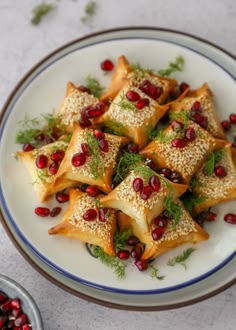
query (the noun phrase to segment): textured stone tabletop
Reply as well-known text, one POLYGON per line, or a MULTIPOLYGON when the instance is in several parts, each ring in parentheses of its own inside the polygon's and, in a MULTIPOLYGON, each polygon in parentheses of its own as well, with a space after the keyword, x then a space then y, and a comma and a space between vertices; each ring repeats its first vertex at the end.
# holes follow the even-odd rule
MULTIPOLYGON (((0 0, 0 109, 10 92, 19 80, 32 66, 51 51, 67 42, 90 33, 110 28, 125 26, 153 26, 174 29, 190 33, 208 40, 219 45, 235 55, 236 51, 236 5, 235 0, 190 0, 186 1, 174 0, 168 1, 158 0, 98 0, 98 11, 89 24, 83 24, 80 19, 84 12, 85 0, 70 0, 46 1, 56 4, 56 9, 43 19, 41 25, 35 26, 30 24, 32 8, 41 0, 0 0)), ((232 287, 214 297, 196 304, 176 310, 157 312, 130 312, 110 309, 90 303, 73 296, 50 283, 28 264, 13 245, 0 224, 0 273, 11 277, 28 289, 36 301, 41 311, 46 330, 63 329, 82 330, 97 329, 109 329, 113 330, 124 329, 163 329, 200 330, 198 329, 231 330, 235 329, 236 319, 236 286, 232 287)))

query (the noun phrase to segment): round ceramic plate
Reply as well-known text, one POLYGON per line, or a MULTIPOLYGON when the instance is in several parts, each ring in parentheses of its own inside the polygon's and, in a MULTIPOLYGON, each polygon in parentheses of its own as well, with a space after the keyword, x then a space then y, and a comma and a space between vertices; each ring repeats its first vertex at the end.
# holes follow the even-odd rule
MULTIPOLYGON (((164 276, 163 280, 153 279, 149 272, 141 273, 131 263, 127 266, 125 279, 118 280, 112 270, 106 267, 98 260, 91 257, 82 243, 64 237, 48 236, 47 230, 62 220, 60 216, 48 220, 39 218, 34 215, 34 208, 40 205, 25 168, 13 158, 14 152, 21 147, 15 144, 15 134, 20 128, 19 122, 27 115, 31 118, 39 117, 44 113, 49 113, 58 108, 64 96, 67 82, 84 83, 85 77, 89 74, 99 80, 103 86, 108 86, 111 75, 104 75, 99 64, 107 57, 115 62, 118 56, 125 55, 131 63, 138 63, 144 67, 158 70, 165 67, 179 55, 185 59, 185 67, 183 72, 173 75, 178 81, 187 81, 193 89, 199 87, 203 82, 207 82, 214 93, 216 106, 220 119, 226 118, 236 107, 235 95, 236 91, 236 66, 234 58, 222 50, 202 40, 177 32, 158 29, 136 28, 108 31, 74 41, 51 54, 32 69, 22 80, 14 90, 4 107, 1 122, 0 172, 1 182, 0 194, 3 222, 10 235, 20 249, 37 268, 58 284, 87 299, 94 299, 98 302, 134 308, 166 308, 203 298, 235 282, 236 259, 235 255, 236 243, 236 227, 223 222, 223 215, 235 208, 235 202, 229 202, 216 207, 217 221, 209 224, 206 228, 210 235, 210 240, 196 245, 194 252, 188 260, 186 268, 179 265, 172 267, 168 266, 168 260, 182 253, 191 245, 182 246, 159 257, 154 264, 158 269, 160 276, 164 276)), ((52 200, 45 205, 54 206, 56 200, 52 200)))

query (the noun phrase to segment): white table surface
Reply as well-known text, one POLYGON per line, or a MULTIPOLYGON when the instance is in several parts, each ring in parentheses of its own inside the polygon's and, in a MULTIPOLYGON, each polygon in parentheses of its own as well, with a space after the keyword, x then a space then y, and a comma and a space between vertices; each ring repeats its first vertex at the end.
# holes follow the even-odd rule
MULTIPOLYGON (((89 25, 82 24, 79 17, 83 16, 83 10, 87 0, 75 0, 45 1, 58 4, 56 10, 52 12, 36 27, 30 24, 31 12, 32 8, 42 1, 32 0, 0 0, 0 109, 16 83, 34 64, 51 51, 67 42, 95 31, 124 26, 152 26, 175 29, 196 35, 217 44, 233 54, 236 54, 236 0, 190 0, 186 1, 174 0, 97 0, 98 6, 97 14, 89 25)), ((132 312, 115 310, 93 304, 73 296, 50 283, 29 265, 16 249, 11 242, 0 224, 0 273, 11 277, 23 285, 34 297, 41 311, 46 330, 63 329, 81 330, 98 329, 163 329, 200 330, 198 329, 230 330, 235 329, 236 319, 236 286, 230 288, 214 297, 202 302, 176 310, 157 312, 132 312)))

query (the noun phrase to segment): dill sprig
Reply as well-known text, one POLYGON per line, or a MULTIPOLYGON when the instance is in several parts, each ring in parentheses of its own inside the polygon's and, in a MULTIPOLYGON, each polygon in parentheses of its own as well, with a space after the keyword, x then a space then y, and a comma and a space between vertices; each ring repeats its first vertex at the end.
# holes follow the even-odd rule
POLYGON ((199 196, 200 195, 192 194, 189 190, 183 194, 180 198, 182 201, 186 210, 187 210, 191 215, 195 207, 199 204, 203 203, 207 198, 207 197, 203 195, 199 196))
POLYGON ((222 149, 220 149, 210 153, 208 156, 204 165, 203 171, 205 175, 210 176, 214 173, 215 164, 219 162, 223 156, 224 152, 224 150, 222 149))
POLYGON ((121 136, 125 135, 126 132, 127 134, 127 128, 122 124, 118 122, 110 120, 106 121, 105 124, 106 126, 104 130, 107 133, 109 133, 117 135, 121 135, 121 136))
POLYGON ((179 255, 174 257, 168 261, 167 265, 170 266, 176 266, 174 265, 179 264, 182 265, 185 269, 186 267, 186 266, 185 262, 195 250, 195 249, 191 247, 192 248, 189 248, 183 251, 183 253, 179 255))
POLYGON ((124 92, 123 94, 122 92, 121 97, 118 103, 113 102, 111 102, 115 105, 119 106, 121 109, 130 111, 135 112, 137 112, 137 108, 134 103, 130 101, 128 101, 127 97, 126 99, 124 92))
POLYGON ((173 221, 173 227, 176 227, 177 223, 178 224, 180 217, 182 213, 181 205, 175 201, 172 194, 167 194, 169 195, 165 197, 164 202, 164 206, 168 213, 168 215, 173 221))
POLYGON ((164 76, 168 76, 175 72, 179 71, 182 72, 184 67, 184 58, 182 56, 178 56, 173 62, 169 62, 168 67, 165 69, 159 70, 158 73, 159 75, 164 76))
POLYGON ((31 19, 31 23, 34 25, 38 25, 45 16, 54 9, 55 9, 55 6, 52 4, 46 3, 42 3, 34 7, 32 11, 33 15, 31 19))
POLYGON ((93 17, 96 15, 97 9, 97 5, 96 1, 89 1, 86 5, 84 9, 85 15, 81 17, 81 21, 84 23, 88 23, 92 18, 93 17))
POLYGON ((160 276, 158 275, 159 271, 155 266, 151 265, 150 268, 151 269, 150 274, 151 278, 155 279, 162 280, 166 277, 164 276, 160 276))
POLYGON ((115 233, 114 238, 114 240, 115 250, 118 251, 122 249, 124 249, 124 248, 126 244, 126 242, 131 235, 131 231, 129 228, 127 231, 121 232, 117 230, 115 233))
POLYGON ((85 78, 85 85, 91 92, 94 96, 98 98, 101 97, 102 94, 104 90, 104 87, 102 87, 99 81, 95 78, 89 75, 85 78))
POLYGON ((90 157, 89 158, 88 163, 91 173, 95 179, 103 175, 104 170, 104 166, 102 160, 100 156, 99 149, 99 143, 97 139, 95 138, 91 132, 87 130, 86 133, 85 139, 87 144, 88 144, 90 157))

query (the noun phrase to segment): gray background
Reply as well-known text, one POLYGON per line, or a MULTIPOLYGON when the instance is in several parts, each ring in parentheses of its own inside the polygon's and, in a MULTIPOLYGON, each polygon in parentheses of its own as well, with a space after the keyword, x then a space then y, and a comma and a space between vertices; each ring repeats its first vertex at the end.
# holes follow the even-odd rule
MULTIPOLYGON (((83 8, 87 1, 79 0, 69 0, 51 1, 57 4, 57 9, 48 15, 38 27, 32 26, 30 22, 32 8, 41 1, 34 0, 0 0, 0 109, 9 93, 21 77, 39 60, 51 51, 69 41, 95 31, 122 26, 132 26, 136 25, 165 27, 191 33, 217 44, 232 53, 236 54, 236 0, 197 0, 182 1, 178 0, 161 1, 155 0, 97 0, 99 6, 97 14, 89 25, 82 24, 80 18, 83 14, 83 8)), ((196 330, 200 329, 229 330, 235 329, 236 314, 235 312, 236 290, 235 286, 212 298, 197 304, 177 310, 147 313, 143 312, 133 312, 113 310, 86 302, 67 293, 50 283, 32 268, 23 258, 15 248, 0 225, 0 272, 13 278, 26 287, 35 299, 41 311, 45 325, 45 329, 79 329, 83 330, 98 329, 166 329, 196 330)))

